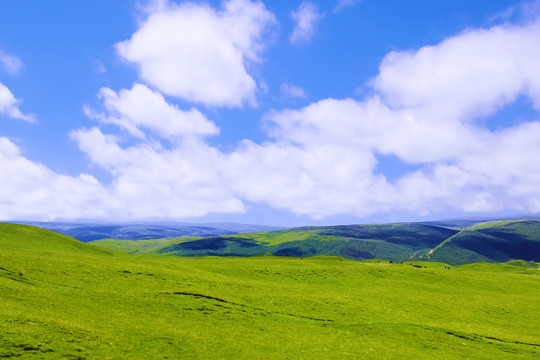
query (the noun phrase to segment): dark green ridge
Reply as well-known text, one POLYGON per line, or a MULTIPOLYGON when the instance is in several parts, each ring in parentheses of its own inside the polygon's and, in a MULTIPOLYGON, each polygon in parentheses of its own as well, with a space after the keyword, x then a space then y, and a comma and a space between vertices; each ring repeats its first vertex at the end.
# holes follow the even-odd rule
POLYGON ((540 220, 513 220, 507 221, 489 222, 473 226, 464 230, 440 245, 429 256, 429 260, 446 262, 454 265, 479 262, 504 262, 516 259, 535 262, 540 260, 540 220))
POLYGON ((502 262, 514 260, 536 261, 540 259, 540 220, 512 220, 478 223, 463 229, 450 228, 422 223, 406 223, 371 225, 358 225, 315 227, 304 227, 275 231, 200 238, 192 237, 127 242, 111 239, 91 242, 96 245, 127 252, 146 254, 188 256, 255 256, 268 255, 298 257, 307 257, 319 255, 337 256, 355 260, 362 260, 375 258, 397 262, 412 260, 436 261, 454 265, 478 262, 502 262))

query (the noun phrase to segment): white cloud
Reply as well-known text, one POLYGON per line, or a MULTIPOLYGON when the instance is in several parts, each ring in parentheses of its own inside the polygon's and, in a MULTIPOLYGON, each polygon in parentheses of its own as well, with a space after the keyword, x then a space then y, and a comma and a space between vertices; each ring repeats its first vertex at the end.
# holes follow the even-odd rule
POLYGON ((31 122, 35 122, 35 116, 28 114, 23 114, 20 110, 18 106, 21 101, 15 98, 9 89, 4 85, 0 82, 0 114, 4 114, 12 118, 26 121, 31 122))
POLYGON ((229 0, 224 2, 221 9, 217 10, 207 5, 187 2, 180 4, 165 1, 161 1, 148 8, 148 15, 132 38, 116 45, 119 55, 126 60, 137 65, 140 77, 167 95, 175 96, 191 102, 199 103, 209 106, 218 106, 239 107, 246 103, 254 104, 257 85, 255 81, 245 68, 247 64, 260 61, 260 54, 265 46, 264 37, 270 26, 275 23, 274 15, 267 10, 262 2, 245 0, 229 0))
POLYGON ((15 74, 19 72, 19 71, 22 66, 22 61, 17 57, 12 55, 8 55, 0 51, 0 62, 8 73, 15 74))
POLYGON ((540 56, 540 20, 525 26, 499 26, 488 29, 469 30, 457 36, 450 38, 435 46, 426 46, 416 51, 404 52, 398 51, 387 54, 380 67, 380 72, 373 82, 374 86, 384 97, 387 102, 396 107, 423 107, 456 119, 472 118, 491 114, 515 100, 518 95, 527 94, 540 110, 540 69, 536 64, 540 56))
POLYGON ((212 212, 217 213, 244 212, 244 204, 237 197, 224 177, 227 167, 226 155, 207 145, 202 139, 205 135, 217 134, 219 129, 197 110, 183 111, 165 101, 162 95, 140 84, 135 84, 131 90, 122 90, 118 93, 106 88, 100 90, 100 97, 104 104, 104 113, 97 114, 87 109, 87 114, 105 123, 110 123, 127 130, 127 134, 135 138, 134 144, 123 148, 120 137, 105 134, 98 128, 74 130, 71 135, 81 150, 89 156, 91 163, 104 169, 114 177, 107 189, 111 195, 121 206, 122 210, 105 205, 113 218, 133 219, 156 218, 179 218, 191 216, 203 216, 212 212), (163 139, 174 140, 168 148, 161 143, 163 139), (146 136, 151 132, 156 138, 148 142, 146 136))
POLYGON ((7 138, 0 136, 0 173, 10 175, 0 177, 0 189, 9 189, 9 191, 2 191, 0 198, 0 219, 5 220, 33 219, 40 220, 52 220, 60 218, 67 219, 102 217, 110 213, 107 208, 102 206, 108 201, 114 205, 114 199, 107 195, 105 190, 93 176, 86 174, 73 177, 56 173, 40 163, 35 163, 22 156, 17 146, 7 138))
POLYGON ((294 44, 310 42, 315 32, 317 24, 323 16, 323 14, 319 12, 317 7, 314 3, 307 1, 303 1, 299 6, 297 10, 291 13, 291 16, 295 22, 295 26, 289 38, 289 41, 294 44))
POLYGON ((113 123, 125 129, 132 135, 144 139, 145 134, 142 128, 150 130, 159 136, 171 140, 195 136, 214 135, 220 131, 211 121, 207 120, 201 112, 193 108, 187 111, 183 111, 176 106, 167 103, 162 95, 141 84, 134 84, 131 90, 122 90, 118 93, 108 88, 102 88, 99 93, 99 98, 103 101, 106 113, 98 113, 85 106, 85 113, 91 118, 97 119, 105 123, 113 123))
POLYGON ((211 212, 215 213, 244 212, 243 204, 223 179, 222 175, 227 165, 223 154, 199 141, 193 139, 171 150, 167 150, 151 144, 139 144, 123 149, 114 137, 104 135, 98 128, 76 130, 71 135, 78 143, 81 150, 89 155, 92 163, 107 169, 115 178, 109 189, 111 195, 121 206, 119 213, 110 215, 114 217, 131 218, 179 218, 191 216, 203 216, 211 212))
POLYGON ((280 89, 282 93, 288 96, 292 97, 301 98, 305 98, 306 96, 304 91, 303 88, 285 83, 282 85, 280 89))
POLYGON ((339 12, 348 7, 351 7, 355 5, 361 1, 362 0, 339 0, 334 9, 334 12, 339 12))
POLYGON ((264 202, 276 208, 286 209, 298 214, 306 215, 317 218, 338 214, 352 214, 363 216, 386 209, 384 198, 375 199, 374 195, 391 196, 392 190, 383 177, 373 175, 373 169, 376 163, 375 157, 368 151, 352 151, 347 146, 331 143, 320 143, 298 144, 276 142, 259 145, 248 141, 228 158, 230 179, 236 190, 243 199, 255 202, 264 202))
MULTIPOLYGON (((376 93, 363 101, 325 99, 299 110, 290 110, 268 114, 267 121, 274 143, 250 147, 256 150, 288 154, 276 161, 272 174, 265 174, 268 179, 277 178, 278 187, 258 185, 256 199, 303 214, 316 217, 339 213, 363 215, 387 211, 407 211, 425 214, 446 211, 540 211, 540 197, 535 189, 540 179, 540 165, 534 160, 540 153, 540 123, 533 118, 527 123, 496 131, 489 131, 477 118, 495 113, 509 105, 519 96, 526 96, 539 108, 540 74, 535 64, 540 52, 534 44, 540 41, 539 22, 519 26, 506 25, 487 29, 467 31, 436 45, 409 52, 393 52, 386 57, 373 84, 376 93), (405 162, 420 166, 420 170, 405 174, 393 182, 375 174, 376 154, 391 154, 405 162), (311 156, 317 159, 315 168, 308 164, 311 156), (349 169, 342 178, 335 169, 349 169), (286 191, 287 196, 275 195, 286 191)), ((259 164, 263 169, 267 155, 259 155, 259 164)), ((240 188, 249 189, 244 183, 240 188)), ((250 168, 257 169, 255 162, 250 168)))

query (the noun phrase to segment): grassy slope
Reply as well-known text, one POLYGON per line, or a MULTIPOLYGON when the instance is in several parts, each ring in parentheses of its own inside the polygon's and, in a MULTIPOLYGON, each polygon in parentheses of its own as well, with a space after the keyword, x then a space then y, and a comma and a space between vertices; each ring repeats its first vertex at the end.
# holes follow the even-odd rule
POLYGON ((164 239, 138 240, 129 240, 107 239, 97 240, 88 242, 88 244, 108 249, 127 253, 150 254, 155 254, 155 250, 178 240, 174 240, 166 238, 164 239))
POLYGON ((540 263, 529 262, 522 260, 514 260, 503 263, 489 263, 483 262, 468 264, 460 265, 457 269, 464 270, 490 272, 506 273, 523 274, 536 274, 536 276, 540 275, 540 263))
MULTIPOLYGON (((0 357, 17 357, 23 359, 88 359, 241 358, 393 359, 408 357, 416 359, 537 359, 540 355, 539 278, 532 275, 480 271, 458 267, 446 270, 441 267, 419 268, 404 264, 362 263, 331 257, 316 257, 308 259, 270 257, 236 258, 190 258, 129 255, 92 247, 41 229, 0 224, 0 357)), ((513 264, 524 269, 531 264, 513 264)))
POLYGON ((470 227, 444 242, 434 250, 430 257, 431 260, 445 262, 454 265, 479 262, 503 262, 515 259, 530 260, 540 260, 540 220, 512 220, 508 221, 487 222, 470 227))

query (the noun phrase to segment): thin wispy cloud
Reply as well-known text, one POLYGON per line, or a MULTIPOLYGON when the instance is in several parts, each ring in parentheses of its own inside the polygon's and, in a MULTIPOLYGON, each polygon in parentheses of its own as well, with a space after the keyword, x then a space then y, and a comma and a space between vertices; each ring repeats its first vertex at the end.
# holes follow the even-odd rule
POLYGON ((339 0, 335 7, 334 8, 334 12, 339 12, 349 7, 352 7, 361 2, 363 0, 339 0))
POLYGON ((303 88, 285 83, 280 88, 282 93, 288 96, 298 98, 304 98, 307 96, 306 95, 303 88))
POLYGON ((291 13, 291 16, 295 23, 294 28, 289 38, 289 41, 294 44, 309 43, 315 33, 318 22, 322 19, 324 15, 320 13, 317 7, 314 3, 307 1, 303 1, 296 10, 291 13))
POLYGON ((18 57, 11 55, 6 54, 0 51, 0 63, 2 66, 8 73, 13 74, 17 74, 21 68, 23 64, 21 60, 18 57))

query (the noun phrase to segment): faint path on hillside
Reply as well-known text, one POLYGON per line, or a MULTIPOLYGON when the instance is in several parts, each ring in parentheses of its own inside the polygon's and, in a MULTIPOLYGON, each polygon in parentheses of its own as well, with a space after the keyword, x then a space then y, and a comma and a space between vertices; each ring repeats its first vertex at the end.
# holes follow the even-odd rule
POLYGON ((427 254, 428 258, 438 249, 444 245, 445 243, 449 242, 456 237, 462 233, 468 230, 465 229, 463 230, 462 230, 445 240, 443 242, 433 249, 427 254))

